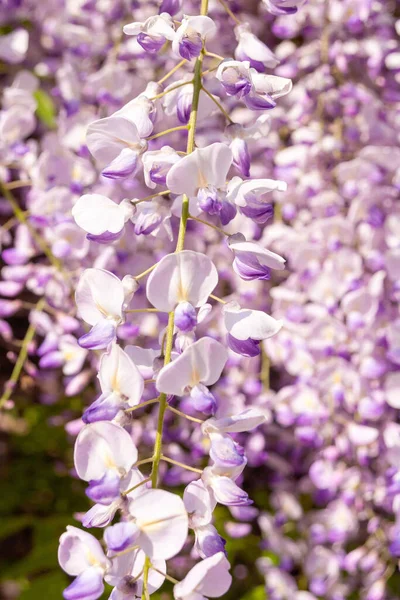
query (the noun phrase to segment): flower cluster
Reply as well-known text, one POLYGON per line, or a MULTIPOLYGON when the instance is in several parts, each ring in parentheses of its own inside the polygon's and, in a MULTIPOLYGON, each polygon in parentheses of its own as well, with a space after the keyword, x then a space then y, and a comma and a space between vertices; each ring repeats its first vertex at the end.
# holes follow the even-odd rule
MULTIPOLYGON (((262 139, 269 119, 255 111, 271 110, 291 89, 290 79, 263 72, 278 61, 246 22, 236 25, 237 46, 232 60, 210 51, 218 29, 207 0, 202 0, 199 14, 188 16, 183 2, 163 2, 158 14, 147 16, 145 5, 134 12, 137 21, 125 25, 112 52, 99 40, 99 54, 107 53, 103 68, 89 76, 84 88, 73 60, 60 66, 56 75, 65 113, 64 131, 46 136, 40 157, 28 137, 35 130, 39 81, 32 73, 22 71, 6 91, 2 117, 4 171, 3 191, 18 219, 14 248, 4 250, 6 284, 2 290, 13 297, 25 287, 44 298, 31 314, 31 328, 45 338, 37 351, 40 369, 62 368, 67 380, 67 395, 79 392, 97 370, 100 395, 85 409, 82 419, 68 428, 78 430, 74 453, 75 473, 88 484, 86 494, 95 504, 82 518, 83 527, 105 527, 103 546, 88 532, 71 526, 60 538, 59 563, 66 573, 75 578, 63 593, 66 600, 95 600, 104 593, 104 581, 113 587, 111 599, 147 598, 167 580, 173 582, 176 600, 223 596, 232 580, 222 538, 212 521, 217 503, 233 508, 246 507, 253 502, 240 484, 248 458, 236 435, 255 429, 267 420, 263 407, 237 406, 218 398, 222 375, 229 360, 260 356, 262 342, 278 332, 283 324, 262 310, 243 308, 231 292, 227 301, 214 293, 219 290, 226 296, 215 259, 209 255, 204 227, 219 237, 232 264, 231 274, 247 282, 270 280, 272 270, 284 270, 285 259, 242 234, 233 220, 263 225, 273 214, 267 194, 286 190, 285 182, 268 178, 250 178, 249 142, 262 139), (187 421, 193 435, 209 454, 209 464, 202 468, 185 458, 165 438, 164 423, 170 416, 187 421), (140 55, 155 67, 172 65, 160 80, 149 80, 142 90, 120 89, 125 75, 124 61, 140 55), (193 558, 202 558, 180 582, 170 575, 165 561, 176 557, 188 543, 188 529, 194 532, 193 558), (159 488, 171 475, 163 467, 169 464, 178 472, 177 482, 187 483, 182 496, 159 488), (24 212, 11 192, 25 185, 25 176, 32 185, 24 212), (134 429, 143 421, 136 411, 156 407, 140 436, 134 429), (248 122, 237 120, 229 113, 244 104, 248 122), (124 344, 140 334, 150 338, 136 345, 124 344), (8 183, 17 162, 21 180, 8 183), (41 252, 50 264, 29 262, 41 252), (69 315, 73 290, 78 314, 69 315), (189 415, 174 406, 178 397, 187 408, 189 415), (157 319, 146 336, 146 318, 157 319), (100 107, 95 119, 89 101, 100 107), (150 258, 151 263, 140 273, 139 266, 150 258), (208 139, 210 120, 214 123, 212 139, 208 139)), ((73 49, 82 61, 96 52, 81 41, 73 49)), ((71 24, 67 30, 76 41, 85 39, 84 25, 71 24)), ((17 301, 2 304, 9 314, 21 307, 17 301)), ((93 15, 91 7, 82 6, 75 18, 93 15)), ((273 10, 294 11, 285 2, 276 5, 273 10)), ((58 42, 50 30, 49 44, 58 42)), ((237 18, 223 3, 229 17, 237 18)), ((21 61, 21 55, 7 61, 21 61)))
MULTIPOLYGON (((64 3, 6 0, 1 7, 0 57, 5 73, 0 119, 2 280, 0 284, 0 335, 14 366, 0 403, 11 415, 17 408, 19 375, 34 380, 42 403, 54 403, 62 396, 84 398, 83 416, 70 408, 59 416, 69 435, 75 438, 74 474, 84 481, 93 507, 79 518, 83 527, 105 528, 102 543, 83 528, 71 527, 60 538, 59 563, 75 579, 64 593, 66 599, 97 600, 107 584, 113 586, 112 599, 147 598, 168 580, 176 600, 196 600, 224 595, 232 582, 222 534, 235 538, 262 531, 257 567, 269 598, 302 600, 360 598, 379 600, 395 598, 400 550, 399 497, 399 238, 399 90, 398 15, 392 2, 333 0, 206 0, 68 1, 64 3), (18 343, 21 315, 30 315, 26 336, 18 343), (217 504, 226 506, 231 519, 219 526, 217 504)), ((237 588, 248 565, 233 564, 237 588)))

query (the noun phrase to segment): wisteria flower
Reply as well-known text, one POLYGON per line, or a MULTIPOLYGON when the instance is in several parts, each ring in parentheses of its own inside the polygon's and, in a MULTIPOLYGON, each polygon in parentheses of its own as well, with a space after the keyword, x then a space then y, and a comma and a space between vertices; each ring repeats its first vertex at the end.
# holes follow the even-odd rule
POLYGON ((275 15, 284 15, 293 14, 297 12, 299 8, 304 2, 304 0, 261 0, 266 7, 269 12, 275 15))
POLYGON ((146 148, 146 143, 141 139, 136 125, 130 120, 122 116, 111 116, 94 122, 88 127, 86 140, 88 148, 102 169, 103 176, 113 179, 123 178, 134 173, 138 165, 139 156, 146 148))
POLYGON ((96 422, 85 426, 79 434, 75 444, 74 455, 75 468, 79 477, 90 483, 86 494, 94 501, 106 505, 111 504, 114 499, 119 498, 121 479, 127 475, 137 459, 137 449, 127 431, 118 425, 110 422, 96 422))
POLYGON ((175 35, 172 42, 172 48, 175 53, 188 60, 199 56, 205 41, 215 36, 217 28, 213 20, 207 16, 185 16, 182 20, 180 25, 176 31, 175 35))
POLYGON ((75 295, 79 313, 84 321, 93 327, 90 332, 82 336, 79 341, 80 345, 85 348, 105 348, 115 339, 117 326, 124 321, 123 309, 130 300, 134 292, 135 287, 131 277, 126 277, 122 281, 110 272, 100 269, 86 269, 80 279, 78 283, 75 295))
POLYGON ((228 332, 228 343, 230 348, 236 352, 245 356, 256 356, 260 354, 259 342, 275 335, 282 328, 282 321, 278 321, 269 315, 261 311, 257 311, 246 309, 242 309, 235 301, 224 305, 223 311, 225 326, 228 332))
POLYGON ((159 310, 172 313, 182 303, 189 303, 192 307, 196 308, 205 304, 208 298, 218 283, 218 274, 216 268, 210 259, 204 255, 190 250, 186 250, 179 253, 166 255, 157 265, 149 277, 146 289, 148 301, 159 310))
POLYGON ((278 255, 264 248, 253 242, 247 242, 242 234, 236 234, 228 239, 228 243, 230 248, 234 254, 235 258, 233 263, 233 267, 236 273, 244 280, 251 280, 255 279, 270 280, 270 269, 281 270, 285 269, 285 259, 278 255))
POLYGON ((235 29, 235 33, 238 43, 235 52, 235 59, 243 61, 249 61, 251 65, 258 70, 263 71, 265 67, 273 68, 279 64, 278 60, 270 49, 252 33, 249 24, 240 24, 235 29))
MULTIPOLYGON (((172 167, 167 176, 167 187, 176 194, 186 194, 193 199, 197 199, 198 208, 210 214, 218 214, 223 211, 225 194, 220 191, 225 187, 227 177, 233 158, 232 152, 226 144, 216 143, 204 148, 198 148, 194 152, 183 158, 172 167)), ((196 204, 192 207, 196 210, 196 204)))
POLYGON ((170 14, 167 11, 158 15, 150 17, 143 22, 135 22, 128 24, 123 27, 123 31, 127 35, 137 36, 137 40, 138 42, 146 52, 155 53, 160 50, 167 40, 173 40, 175 35, 174 24, 170 14))
POLYGON ((100 194, 85 194, 79 198, 72 210, 72 214, 78 226, 88 233, 88 239, 100 242, 109 242, 118 239, 122 234, 126 222, 131 219, 134 213, 134 208, 130 201, 124 200, 119 204, 100 194))
POLYGON ((121 347, 114 343, 109 351, 103 355, 100 362, 99 377, 102 393, 100 397, 84 412, 83 418, 84 422, 88 423, 101 420, 113 420, 120 410, 127 406, 133 407, 139 404, 143 392, 144 386, 143 378, 139 371, 128 355, 121 347))
POLYGON ((156 383, 157 389, 161 392, 171 395, 183 396, 190 389, 190 395, 196 409, 212 415, 216 409, 216 402, 214 397, 207 388, 218 380, 227 360, 227 351, 221 343, 208 337, 204 337, 192 344, 171 363, 163 367, 157 377, 156 383))
POLYGON ((67 526, 67 531, 61 535, 58 553, 58 559, 61 566, 67 574, 76 577, 72 584, 65 589, 63 593, 64 600, 74 600, 78 598, 86 600, 95 600, 101 596, 104 590, 103 578, 106 571, 111 565, 110 561, 105 555, 99 541, 90 534, 75 527, 71 526, 67 526))
POLYGON ((130 503, 129 511, 139 532, 136 542, 150 559, 169 559, 179 553, 186 540, 188 532, 188 516, 183 501, 178 495, 162 490, 148 490, 130 503))

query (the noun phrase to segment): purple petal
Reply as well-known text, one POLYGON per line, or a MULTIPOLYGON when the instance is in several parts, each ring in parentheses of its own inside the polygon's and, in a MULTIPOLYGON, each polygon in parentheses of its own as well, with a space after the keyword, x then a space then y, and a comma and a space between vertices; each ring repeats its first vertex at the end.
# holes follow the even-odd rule
POLYGON ((121 152, 102 172, 102 176, 112 179, 118 179, 126 177, 134 172, 136 168, 138 160, 138 153, 128 148, 124 148, 121 152))
POLYGON ((213 485, 213 489, 215 497, 219 503, 228 506, 246 506, 253 503, 248 496, 249 495, 240 488, 230 479, 227 477, 223 476, 215 479, 213 485))
POLYGON ((120 552, 134 545, 137 538, 140 533, 139 528, 132 522, 121 522, 105 529, 104 538, 108 548, 114 552, 120 552))
POLYGON ((185 93, 179 95, 177 103, 177 117, 179 121, 183 124, 187 124, 189 120, 191 111, 192 103, 192 99, 191 95, 185 93))
POLYGON ((162 0, 161 7, 160 5, 159 13, 161 14, 164 12, 168 13, 172 16, 173 16, 178 13, 181 8, 182 2, 182 0, 162 0))
POLYGON ((97 243, 104 244, 108 244, 113 242, 121 238, 123 234, 124 230, 122 229, 120 232, 114 233, 107 231, 101 234, 97 235, 91 234, 87 234, 86 237, 88 240, 93 241, 97 243))
POLYGON ((82 419, 86 424, 106 420, 112 420, 122 407, 122 403, 116 403, 115 400, 116 396, 104 393, 86 409, 82 416, 82 419))
POLYGON ((178 304, 175 310, 175 324, 181 332, 187 333, 193 331, 197 324, 197 315, 195 310, 193 306, 188 302, 182 302, 178 304))
POLYGON ((115 500, 119 498, 120 494, 120 477, 116 470, 108 470, 101 479, 90 481, 87 489, 86 490, 86 495, 94 502, 108 506, 115 500))
POLYGON ((244 101, 247 107, 252 110, 265 110, 272 109, 276 106, 276 102, 268 95, 261 96, 256 94, 249 94, 244 97, 244 101))
POLYGON ((184 36, 179 44, 179 52, 181 56, 187 60, 190 60, 199 56, 202 49, 203 43, 201 37, 199 33, 195 32, 189 36, 184 36))
POLYGON ((240 207, 240 212, 246 216, 246 217, 250 218, 259 224, 263 224, 269 220, 273 216, 274 212, 273 205, 271 204, 261 204, 257 205, 240 207))
POLYGON ((259 346, 260 342, 249 338, 246 340, 239 340, 235 338, 230 334, 228 334, 228 345, 233 351, 246 357, 254 357, 260 355, 261 351, 259 346))
POLYGON ((190 396, 193 401, 193 405, 196 410, 202 412, 207 415, 211 415, 215 414, 217 407, 216 399, 210 391, 204 385, 200 384, 200 385, 193 387, 190 393, 190 396))
POLYGON ((97 600, 102 594, 104 590, 103 577, 103 571, 97 567, 92 567, 82 572, 71 584, 71 585, 64 590, 63 594, 64 600, 97 600))
POLYGON ((246 141, 239 138, 235 138, 230 145, 230 147, 233 153, 233 164, 239 171, 244 177, 250 177, 250 167, 251 161, 247 143, 246 141))
POLYGON ((230 202, 226 201, 222 201, 222 207, 219 215, 220 219, 222 225, 226 225, 236 217, 237 211, 236 207, 230 202))
POLYGON ((261 265, 257 259, 251 258, 244 255, 240 255, 240 259, 237 255, 233 263, 233 267, 235 271, 242 279, 247 280, 252 280, 256 279, 263 280, 269 280, 271 275, 270 274, 270 269, 264 265, 261 265))
POLYGON ((90 331, 79 338, 78 342, 81 347, 88 349, 102 349, 107 347, 116 337, 116 326, 111 320, 103 319, 92 327, 90 331))
POLYGON ((39 367, 45 369, 59 368, 64 362, 63 354, 57 350, 52 352, 48 352, 47 354, 43 355, 39 362, 39 367))
POLYGON ((161 49, 164 44, 166 40, 165 38, 161 36, 153 37, 147 34, 142 32, 137 37, 137 41, 143 49, 147 52, 152 54, 156 53, 161 49))
POLYGON ((211 441, 210 456, 214 462, 219 467, 231 467, 243 465, 246 461, 244 454, 244 450, 240 445, 235 443, 229 436, 220 436, 216 437, 212 437, 211 441))

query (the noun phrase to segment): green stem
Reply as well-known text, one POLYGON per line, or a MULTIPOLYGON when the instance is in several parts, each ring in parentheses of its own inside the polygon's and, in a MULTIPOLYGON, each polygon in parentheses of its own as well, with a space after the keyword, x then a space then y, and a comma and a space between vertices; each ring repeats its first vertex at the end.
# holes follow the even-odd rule
POLYGON ((202 475, 203 471, 202 469, 198 469, 185 464, 185 463, 180 462, 165 456, 161 454, 160 459, 164 461, 187 470, 200 474, 202 475))
MULTIPOLYGON (((202 67, 205 51, 203 46, 202 51, 196 61, 195 65, 193 83, 193 92, 191 112, 189 120, 187 144, 187 154, 193 153, 195 146, 195 136, 200 94, 202 86, 202 67)), ((158 479, 159 464, 162 456, 162 440, 164 417, 167 406, 167 394, 161 393, 159 399, 159 412, 156 436, 153 455, 153 464, 151 478, 153 488, 157 487, 158 479)), ((187 223, 189 215, 189 199, 187 195, 183 195, 181 216, 177 243, 175 252, 183 251, 184 246, 187 223)), ((164 361, 164 365, 170 364, 173 344, 174 328, 174 314, 172 311, 169 315, 166 337, 164 361)), ((151 563, 149 557, 146 557, 144 568, 142 600, 147 600, 149 596, 148 587, 148 576, 151 563)), ((208 12, 208 0, 201 0, 201 7, 200 14, 205 17, 208 12)))
POLYGON ((219 297, 212 294, 211 293, 209 297, 220 303, 224 305, 228 303, 224 300, 220 298, 219 297))
POLYGON ((169 410, 175 414, 187 419, 188 420, 201 424, 204 422, 203 420, 196 418, 186 414, 179 410, 169 405, 167 405, 168 410, 169 410))
POLYGON ((121 493, 122 496, 126 496, 133 491, 138 488, 150 481, 151 479, 152 478, 148 477, 146 478, 137 484, 130 488, 126 491, 121 493))
POLYGON ((202 89, 206 94, 214 103, 219 109, 220 111, 230 123, 234 123, 230 116, 219 101, 216 98, 213 94, 211 94, 203 85, 202 89))
POLYGON ((183 59, 176 65, 165 75, 157 82, 158 84, 159 85, 160 85, 166 81, 168 79, 184 65, 187 61, 186 59, 183 59))
POLYGON ((234 20, 236 24, 240 25, 241 23, 241 22, 231 10, 227 4, 224 0, 218 0, 221 5, 230 17, 234 20))
POLYGON ((151 200, 156 197, 165 196, 163 195, 168 195, 171 193, 170 190, 166 190, 164 191, 155 193, 144 198, 137 200, 133 200, 130 202, 134 205, 141 204, 139 203, 145 202, 151 200))
POLYGON ((172 86, 161 92, 155 96, 154 96, 149 100, 153 101, 162 98, 166 95, 175 90, 190 84, 193 82, 190 80, 187 81, 184 81, 172 86))
POLYGON ((137 281, 138 280, 142 278, 154 270, 158 263, 156 263, 149 268, 144 271, 138 275, 134 277, 137 281))
POLYGON ((188 130, 188 126, 186 125, 182 125, 184 126, 179 126, 171 128, 155 134, 147 138, 147 141, 153 140, 173 132, 179 131, 188 130))
MULTIPOLYGON (((3 408, 11 396, 19 379, 22 370, 28 355, 29 346, 33 340, 36 330, 36 324, 31 323, 28 328, 17 360, 15 364, 10 378, 6 384, 4 391, 0 399, 0 408, 3 408)), ((35 308, 40 312, 43 308, 45 303, 44 299, 40 299, 35 308)))
POLYGON ((231 234, 216 226, 200 218, 189 215, 190 219, 200 223, 207 226, 224 235, 228 237, 231 235, 231 234))

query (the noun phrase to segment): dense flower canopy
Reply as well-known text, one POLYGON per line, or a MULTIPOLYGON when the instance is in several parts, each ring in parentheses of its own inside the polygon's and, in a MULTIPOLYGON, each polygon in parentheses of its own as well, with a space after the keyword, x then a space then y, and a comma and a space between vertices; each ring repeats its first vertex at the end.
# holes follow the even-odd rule
POLYGON ((163 0, 128 2, 124 0, 41 2, 7 0, 1 8, 0 63, 4 81, 0 117, 1 248, 0 335, 13 369, 0 402, 6 414, 16 413, 21 372, 33 378, 42 404, 56 403, 61 397, 85 399, 83 414, 70 407, 58 417, 75 440, 73 475, 86 482, 91 509, 76 514, 77 523, 60 533, 59 564, 71 579, 63 593, 66 600, 96 600, 106 591, 111 600, 146 599, 164 589, 177 600, 238 597, 241 578, 258 577, 249 600, 267 597, 276 600, 395 599, 400 551, 399 499, 400 399, 400 276, 399 17, 395 4, 381 0, 163 0), (252 558, 234 555, 222 536, 235 540, 248 537, 252 558), (15 345, 14 318, 24 316, 28 322, 25 339, 15 345), (105 528, 100 537, 87 528, 105 528))

